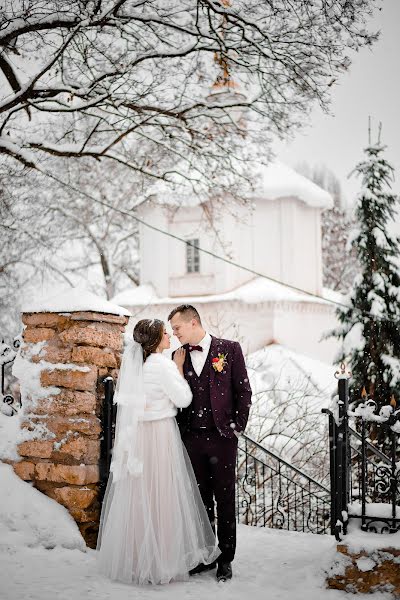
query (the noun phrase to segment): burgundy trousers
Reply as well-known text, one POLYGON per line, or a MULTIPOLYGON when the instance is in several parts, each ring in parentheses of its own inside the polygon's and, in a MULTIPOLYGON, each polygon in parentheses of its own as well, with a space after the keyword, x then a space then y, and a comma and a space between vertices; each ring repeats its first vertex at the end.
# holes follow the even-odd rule
POLYGON ((236 546, 235 490, 236 470, 236 463, 238 440, 224 437, 216 429, 211 431, 201 430, 188 430, 181 436, 190 458, 200 491, 211 524, 215 532, 215 515, 217 519, 217 532, 218 542, 221 554, 218 560, 222 562, 231 562, 234 558, 236 546))

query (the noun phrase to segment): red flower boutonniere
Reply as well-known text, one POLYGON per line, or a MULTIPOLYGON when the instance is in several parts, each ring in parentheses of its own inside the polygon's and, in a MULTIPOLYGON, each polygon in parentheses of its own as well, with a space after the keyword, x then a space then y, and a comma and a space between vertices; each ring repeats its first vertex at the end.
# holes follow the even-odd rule
POLYGON ((212 365, 213 367, 216 372, 222 372, 226 364, 226 357, 227 355, 221 353, 217 355, 219 356, 212 359, 212 365))

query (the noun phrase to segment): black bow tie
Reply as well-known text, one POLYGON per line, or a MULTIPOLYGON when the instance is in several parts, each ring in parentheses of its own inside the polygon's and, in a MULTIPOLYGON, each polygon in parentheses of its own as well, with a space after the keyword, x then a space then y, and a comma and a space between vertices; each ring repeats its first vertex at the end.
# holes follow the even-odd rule
POLYGON ((188 349, 190 353, 191 352, 195 350, 202 352, 203 350, 203 348, 201 346, 197 345, 192 345, 194 346, 189 345, 188 349))

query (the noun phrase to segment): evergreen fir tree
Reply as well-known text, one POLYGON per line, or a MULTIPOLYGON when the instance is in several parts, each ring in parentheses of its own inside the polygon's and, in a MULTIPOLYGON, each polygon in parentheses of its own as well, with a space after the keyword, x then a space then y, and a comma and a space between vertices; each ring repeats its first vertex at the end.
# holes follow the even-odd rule
POLYGON ((364 385, 369 397, 374 399, 379 407, 389 402, 392 394, 400 400, 400 279, 398 270, 399 250, 399 239, 389 234, 388 229, 389 223, 394 220, 398 198, 390 192, 393 179, 393 169, 383 156, 384 147, 379 143, 365 149, 365 159, 357 165, 355 172, 362 180, 362 188, 357 200, 356 213, 357 226, 352 243, 358 259, 360 271, 354 282, 353 289, 346 303, 350 307, 346 309, 338 308, 338 316, 341 326, 331 334, 343 341, 342 355, 337 358, 348 362, 352 374, 351 386, 353 400, 357 403, 364 385))

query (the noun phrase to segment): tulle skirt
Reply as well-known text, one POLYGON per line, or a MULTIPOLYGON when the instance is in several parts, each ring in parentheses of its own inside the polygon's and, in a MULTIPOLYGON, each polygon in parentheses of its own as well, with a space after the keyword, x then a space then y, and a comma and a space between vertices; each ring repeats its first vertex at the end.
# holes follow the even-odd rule
POLYGON ((128 476, 114 482, 111 472, 104 497, 97 548, 97 564, 100 572, 112 579, 127 583, 146 584, 156 584, 187 579, 189 570, 201 563, 209 564, 217 558, 220 553, 200 495, 191 463, 181 439, 175 418, 141 422, 138 426, 138 447, 143 463, 143 473, 139 476, 128 476))

